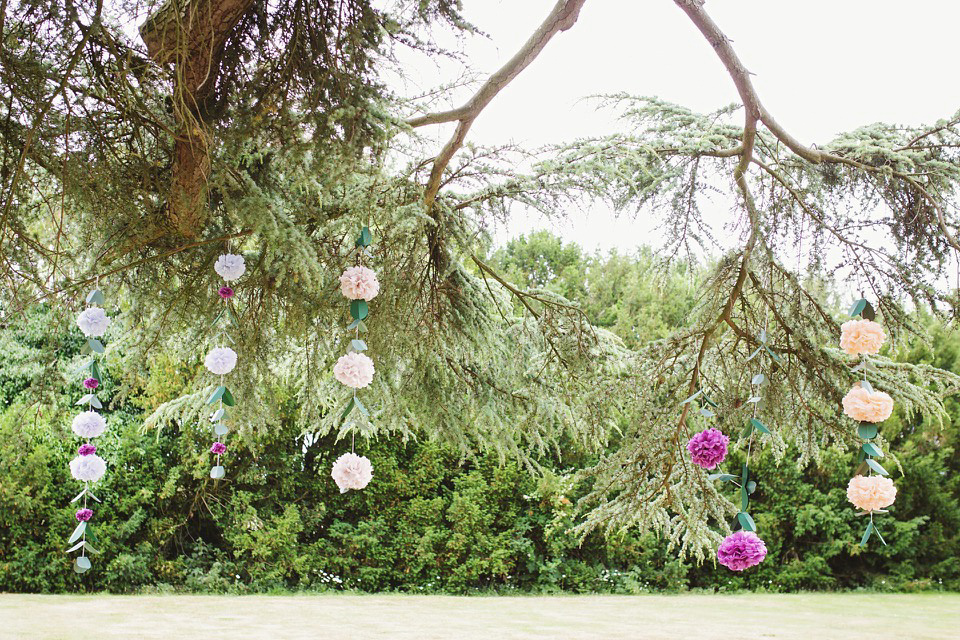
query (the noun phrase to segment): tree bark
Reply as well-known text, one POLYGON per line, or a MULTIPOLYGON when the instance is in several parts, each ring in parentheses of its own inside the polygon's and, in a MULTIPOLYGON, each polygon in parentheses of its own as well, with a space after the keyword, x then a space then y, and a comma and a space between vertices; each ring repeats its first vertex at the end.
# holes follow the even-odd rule
POLYGON ((162 65, 172 65, 174 73, 173 109, 178 125, 172 168, 171 184, 167 202, 167 211, 172 228, 185 238, 195 238, 201 229, 207 214, 208 184, 212 138, 204 118, 204 105, 217 85, 220 57, 227 39, 241 18, 252 6, 254 0, 169 0, 140 26, 140 34, 151 59, 162 65))

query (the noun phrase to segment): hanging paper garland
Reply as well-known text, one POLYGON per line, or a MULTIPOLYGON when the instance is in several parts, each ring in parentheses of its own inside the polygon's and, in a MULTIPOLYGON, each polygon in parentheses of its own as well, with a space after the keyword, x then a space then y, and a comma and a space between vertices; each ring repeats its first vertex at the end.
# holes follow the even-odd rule
MULTIPOLYGON (((375 272, 363 265, 363 257, 370 254, 372 234, 369 228, 364 226, 355 242, 357 264, 346 269, 339 278, 342 295, 350 300, 350 313, 353 320, 346 329, 355 331, 349 351, 338 359, 333 368, 335 380, 354 391, 340 419, 345 421, 353 410, 359 411, 365 416, 369 416, 369 411, 356 394, 358 390, 368 387, 372 382, 375 371, 373 360, 364 353, 367 349, 366 343, 359 335, 367 331, 366 321, 369 316, 368 302, 378 295, 380 287, 375 272)), ((342 454, 333 464, 331 474, 341 493, 365 488, 372 478, 373 470, 370 460, 355 453, 355 435, 351 433, 352 443, 351 452, 342 454)))
POLYGON ((851 320, 844 323, 841 327, 840 347, 846 354, 859 357, 860 362, 852 371, 862 373, 862 378, 842 399, 843 412, 849 417, 859 422, 858 435, 862 441, 858 459, 859 465, 847 488, 848 501, 861 510, 857 515, 869 515, 870 519, 859 544, 864 547, 874 533, 885 546, 886 544, 874 521, 874 513, 887 513, 885 509, 894 503, 897 491, 888 473, 876 459, 885 456, 879 446, 873 441, 878 435, 878 423, 885 421, 892 413, 894 405, 893 399, 885 392, 874 390, 866 377, 871 364, 868 357, 877 354, 886 340, 886 335, 881 325, 874 321, 876 312, 866 299, 859 299, 850 310, 851 320))
POLYGON ((72 499, 71 504, 83 499, 82 505, 74 514, 77 524, 68 540, 68 554, 79 550, 81 555, 74 559, 73 567, 75 572, 82 574, 91 568, 90 558, 86 555, 100 553, 90 543, 95 537, 90 521, 95 512, 88 506, 90 500, 101 502, 92 492, 90 486, 100 480, 106 472, 106 461, 96 454, 98 448, 89 441, 101 435, 107 428, 107 422, 98 411, 103 405, 96 391, 101 383, 101 368, 98 357, 106 351, 101 339, 112 320, 99 305, 104 304, 104 296, 98 287, 87 295, 85 309, 78 316, 76 322, 87 340, 82 350, 92 356, 81 370, 83 374, 82 385, 86 392, 76 404, 85 405, 85 409, 72 420, 72 431, 85 442, 78 447, 78 454, 69 464, 71 475, 85 484, 83 490, 72 499))
MULTIPOLYGON (((216 458, 209 474, 212 479, 222 479, 225 475, 225 469, 222 463, 222 457, 227 451, 224 441, 229 431, 228 420, 228 407, 234 407, 236 403, 235 397, 224 384, 224 377, 234 369, 237 363, 237 354, 231 347, 222 345, 224 340, 233 341, 225 328, 239 323, 231 301, 235 294, 233 288, 226 284, 217 290, 224 307, 212 323, 217 328, 216 341, 218 345, 209 351, 204 360, 204 365, 210 372, 219 377, 217 386, 207 401, 207 406, 218 405, 210 417, 215 440, 208 451, 216 458)), ((214 265, 214 270, 228 283, 238 279, 245 273, 245 262, 242 255, 228 254, 220 255, 214 265)))
MULTIPOLYGON (((756 525, 748 510, 751 495, 756 491, 757 483, 751 476, 749 465, 754 433, 771 434, 770 430, 758 417, 759 404, 762 400, 759 388, 767 382, 767 375, 760 371, 751 377, 751 384, 758 388, 746 402, 753 404, 753 413, 741 435, 748 440, 747 456, 739 476, 723 472, 719 467, 728 452, 729 438, 718 429, 709 428, 693 436, 686 446, 693 463, 708 471, 717 468, 719 472, 708 475, 710 481, 729 482, 739 488, 740 508, 732 527, 739 528, 723 540, 717 550, 718 561, 731 570, 742 571, 758 564, 765 559, 767 552, 765 544, 756 532, 756 525)), ((768 335, 765 328, 759 335, 760 346, 747 358, 748 362, 759 356, 766 356, 773 362, 780 363, 780 358, 768 344, 768 335)), ((701 390, 683 402, 688 404, 701 395, 706 403, 700 410, 701 416, 714 417, 714 413, 707 405, 717 407, 701 390)))

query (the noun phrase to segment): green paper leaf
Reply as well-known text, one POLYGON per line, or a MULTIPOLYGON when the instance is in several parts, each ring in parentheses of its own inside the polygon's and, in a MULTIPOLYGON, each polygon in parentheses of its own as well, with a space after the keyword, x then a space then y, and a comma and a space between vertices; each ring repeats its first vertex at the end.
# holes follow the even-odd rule
POLYGON ((883 452, 876 445, 871 442, 865 442, 862 446, 862 450, 867 454, 871 456, 878 457, 884 457, 883 452))
POLYGON ((357 325, 357 329, 362 333, 365 333, 367 330, 367 326, 364 321, 359 321, 357 325))
POLYGON ((753 432, 753 428, 754 429, 752 424, 748 423, 743 430, 741 434, 741 437, 746 438, 750 437, 753 432))
POLYGON ((873 526, 873 531, 877 536, 880 540, 883 545, 887 547, 887 544, 883 538, 878 528, 874 525, 873 526))
POLYGON ((763 347, 758 347, 744 362, 748 362, 752 360, 763 351, 763 347))
POLYGON ((865 299, 860 299, 855 302, 851 308, 849 313, 850 317, 855 317, 861 314, 865 308, 868 303, 865 299))
POLYGON ((88 541, 84 541, 84 547, 85 549, 88 553, 99 554, 101 553, 101 551, 95 548, 91 545, 90 545, 88 541))
POLYGON ((367 346, 364 340, 357 339, 351 339, 351 346, 355 351, 360 352, 367 350, 367 346))
POLYGON ((758 337, 760 342, 762 343, 766 343, 768 338, 766 329, 762 329, 758 337))
POLYGON ((877 461, 871 458, 865 461, 868 466, 876 472, 884 476, 888 476, 889 474, 877 461))
POLYGON ((73 503, 80 499, 83 495, 87 493, 87 489, 85 487, 81 492, 76 495, 70 502, 73 503))
POLYGON ((361 323, 360 320, 353 320, 347 327, 348 330, 352 330, 358 328, 359 324, 361 323))
POLYGON ((688 404, 698 397, 703 394, 703 390, 699 390, 696 392, 681 403, 681 405, 685 405, 688 404))
POLYGON ((776 363, 780 363, 781 359, 779 355, 775 353, 772 349, 766 346, 765 345, 764 349, 767 353, 776 363))
POLYGON ((214 426, 214 430, 216 435, 221 436, 226 435, 229 431, 228 427, 221 423, 214 426))
POLYGON ((350 304, 350 312, 352 317, 356 320, 362 320, 368 317, 369 311, 368 303, 364 300, 352 300, 350 304))
POLYGON ((368 247, 372 242, 372 233, 370 229, 365 225, 361 230, 360 234, 355 242, 355 246, 360 247, 368 247))
POLYGON ((865 301, 866 303, 864 307, 861 312, 861 317, 868 320, 875 320, 876 313, 874 308, 869 301, 865 301))
POLYGON ((88 345, 92 351, 101 354, 105 352, 105 347, 99 339, 91 338, 87 340, 88 345))
POLYGON ((354 397, 354 403, 357 409, 365 416, 370 416, 369 412, 365 406, 362 403, 358 397, 354 397))
POLYGON ((702 407, 699 412, 702 416, 707 417, 715 417, 716 414, 707 407, 702 407))
POLYGON ((99 365, 96 359, 91 359, 89 366, 90 370, 90 376, 100 381, 101 379, 101 373, 99 365))
POLYGON ((222 396, 222 400, 225 405, 232 407, 236 405, 236 401, 229 389, 225 389, 222 396))
POLYGON ((211 479, 222 479, 225 475, 225 470, 223 466, 217 466, 211 467, 210 474, 211 479))
POLYGON ((757 403, 757 404, 761 403, 763 398, 760 396, 750 396, 752 397, 748 398, 747 403, 757 403))
POLYGON ((748 513, 744 512, 739 512, 737 518, 741 525, 744 530, 754 532, 756 531, 756 526, 754 521, 748 513))
POLYGON ((88 540, 96 541, 97 537, 95 533, 94 528, 88 521, 87 526, 85 530, 86 536, 88 540))
POLYGON ((874 529, 873 523, 869 522, 863 535, 861 539, 860 543, 861 547, 866 545, 874 529))
MULTIPOLYGON (((862 460, 859 464, 854 473, 854 475, 862 475, 867 472, 868 468, 869 468, 865 460, 862 460)), ((861 456, 865 455, 861 451, 861 456)))
POLYGON ((212 414, 211 421, 216 421, 220 420, 226 416, 227 412, 225 408, 220 408, 212 414))
POLYGON ((708 476, 708 480, 712 481, 719 480, 724 482, 728 482, 737 479, 735 475, 724 473, 715 473, 708 476))
POLYGON ((81 574, 85 572, 91 568, 91 564, 89 558, 82 556, 75 559, 74 562, 73 568, 76 573, 81 574))
POLYGON ((221 399, 226 391, 227 391, 226 387, 221 385, 217 387, 208 400, 206 404, 211 405, 221 399))
POLYGON ((747 483, 746 488, 747 488, 748 494, 752 495, 756 490, 757 486, 756 482, 751 480, 747 483))
POLYGON ((771 434, 771 431, 761 422, 755 418, 750 418, 750 424, 758 431, 765 434, 771 434))
POLYGON ((764 374, 763 373, 759 373, 755 375, 754 375, 752 379, 752 384, 754 385, 758 385, 762 384, 765 380, 766 379, 764 374))
POLYGON ((346 408, 344 410, 341 415, 341 423, 345 420, 355 406, 355 397, 351 397, 347 404, 346 408))
POLYGON ((78 542, 73 546, 67 549, 66 553, 71 553, 79 549, 85 545, 85 541, 80 540, 82 541, 78 542))
POLYGON ((91 305, 103 305, 105 300, 102 291, 98 289, 92 289, 88 294, 86 298, 86 304, 91 305))
POLYGON ((746 511, 748 507, 749 503, 749 497, 746 489, 742 484, 740 489, 741 499, 741 511, 746 511))
POLYGON ((68 544, 71 544, 78 540, 83 534, 86 529, 87 523, 85 522, 79 522, 68 540, 68 544))
POLYGON ((862 439, 869 440, 877 436, 878 432, 878 428, 876 424, 865 423, 861 423, 858 427, 858 434, 862 439))

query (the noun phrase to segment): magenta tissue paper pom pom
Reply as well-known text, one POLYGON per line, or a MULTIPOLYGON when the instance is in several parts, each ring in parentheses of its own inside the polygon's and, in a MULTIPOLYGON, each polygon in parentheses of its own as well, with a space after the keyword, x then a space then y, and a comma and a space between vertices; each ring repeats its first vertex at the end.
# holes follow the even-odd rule
POLYGON ((86 522, 90 520, 93 514, 92 510, 88 508, 82 508, 77 511, 75 515, 77 522, 86 522))
POLYGON ((220 442, 214 442, 210 449, 210 452, 217 455, 223 455, 226 451, 226 445, 220 442))
POLYGON ((704 469, 713 469, 724 460, 727 453, 729 438, 716 428, 709 428, 693 436, 687 444, 687 448, 693 462, 704 469))
POLYGON ((234 291, 231 287, 227 286, 219 287, 218 293, 221 298, 225 300, 232 298, 234 295, 234 291))
POLYGON ((98 388, 99 384, 99 380, 91 377, 84 380, 83 385, 86 389, 90 390, 94 390, 98 388))
POLYGON ((91 455, 95 454, 97 449, 95 445, 87 443, 80 446, 78 450, 78 455, 83 456, 91 455))
POLYGON ((741 571, 756 565, 763 561, 767 553, 765 543, 753 532, 741 530, 726 537, 718 548, 717 556, 720 563, 730 569, 736 571, 741 571))

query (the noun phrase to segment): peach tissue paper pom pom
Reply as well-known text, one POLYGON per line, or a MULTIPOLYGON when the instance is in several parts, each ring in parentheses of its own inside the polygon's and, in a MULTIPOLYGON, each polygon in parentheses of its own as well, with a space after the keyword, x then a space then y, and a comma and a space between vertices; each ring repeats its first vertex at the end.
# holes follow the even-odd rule
POLYGON ((886 508, 894 503, 897 491, 891 479, 879 475, 869 476, 857 475, 849 481, 847 492, 848 500, 856 507, 866 512, 886 508))
POLYGON ((340 357, 334 367, 333 372, 336 379, 345 386, 355 389, 360 389, 368 386, 372 381, 375 372, 373 360, 364 354, 356 352, 351 352, 340 357))
POLYGON ((374 271, 368 268, 361 266, 355 266, 346 269, 340 277, 341 291, 346 298, 353 300, 357 300, 362 299, 368 302, 378 295, 380 286, 374 271))
POLYGON ((111 321, 102 308, 96 307, 90 307, 81 312, 78 316, 76 321, 78 326, 86 337, 99 337, 103 336, 111 321))
POLYGON ((216 375, 224 375, 229 373, 235 368, 237 361, 237 355, 235 351, 228 347, 218 347, 211 350, 205 358, 204 364, 209 371, 216 375))
POLYGON ((886 340, 886 335, 881 325, 871 320, 861 319, 848 321, 842 324, 840 346, 843 351, 849 355, 876 355, 886 340))
POLYGON ((75 434, 82 438, 93 438, 102 434, 105 430, 107 425, 105 419, 98 413, 94 411, 84 411, 75 416, 72 423, 72 429, 75 434))
POLYGON ((370 459, 353 453, 344 453, 334 463, 331 474, 341 493, 345 493, 349 490, 359 490, 365 488, 372 479, 373 469, 370 459))
POLYGON ((893 399, 887 393, 880 391, 870 392, 858 385, 851 389, 842 400, 843 409, 845 414, 854 420, 875 423, 882 422, 891 416, 894 405, 893 399))
POLYGON ((244 259, 241 255, 231 254, 224 254, 219 256, 214 266, 215 272, 228 282, 238 279, 245 273, 245 263, 244 259))
POLYGON ((106 471, 106 462, 99 456, 92 454, 86 455, 78 456, 71 460, 69 464, 72 476, 78 480, 86 482, 96 482, 100 480, 106 471))

